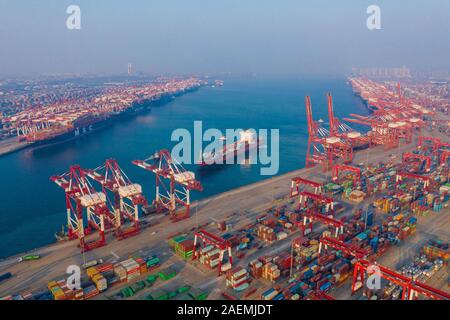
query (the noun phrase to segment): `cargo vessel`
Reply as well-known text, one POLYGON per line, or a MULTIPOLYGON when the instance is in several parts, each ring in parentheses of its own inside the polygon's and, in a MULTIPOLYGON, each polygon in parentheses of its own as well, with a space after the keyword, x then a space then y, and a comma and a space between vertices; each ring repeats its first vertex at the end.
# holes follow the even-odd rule
POLYGON ((26 137, 26 141, 36 146, 41 146, 53 144, 71 140, 85 135, 99 129, 105 125, 105 121, 109 119, 101 116, 91 115, 86 115, 76 120, 72 123, 65 125, 52 126, 50 127, 31 134, 26 137))
MULTIPOLYGON (((208 166, 220 164, 233 164, 235 159, 240 156, 241 157, 246 157, 246 153, 250 151, 258 148, 258 146, 261 142, 257 138, 255 133, 249 130, 244 130, 246 131, 241 131, 238 140, 234 142, 230 143, 224 145, 222 149, 209 152, 202 154, 202 160, 200 165, 203 167, 208 166)), ((220 139, 224 143, 226 140, 225 136, 220 139)))
POLYGON ((40 148, 65 142, 78 138, 102 129, 115 120, 125 117, 132 116, 145 111, 149 111, 152 105, 161 105, 171 100, 174 96, 164 95, 159 95, 150 99, 144 99, 136 100, 129 108, 119 111, 106 114, 87 114, 78 118, 72 122, 68 122, 65 124, 60 124, 49 127, 30 134, 23 138, 35 148, 40 148))

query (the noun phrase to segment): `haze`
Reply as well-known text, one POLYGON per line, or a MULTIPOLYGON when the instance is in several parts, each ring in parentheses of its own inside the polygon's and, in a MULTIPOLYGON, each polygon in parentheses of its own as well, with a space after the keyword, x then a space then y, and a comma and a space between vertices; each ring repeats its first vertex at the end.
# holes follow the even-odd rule
POLYGON ((134 70, 149 73, 171 73, 175 74, 224 72, 270 74, 310 74, 337 75, 348 72, 352 66, 379 66, 383 67, 406 66, 416 70, 448 70, 450 53, 450 2, 446 0, 419 1, 382 0, 316 0, 312 1, 288 0, 134 0, 127 1, 111 0, 66 0, 50 1, 0 0, 0 75, 24 75, 48 73, 126 73, 128 62, 132 62, 134 70), (66 9, 71 3, 81 7, 82 30, 67 30, 66 25, 66 9), (366 26, 366 9, 371 3, 381 7, 381 30, 368 30, 366 26))

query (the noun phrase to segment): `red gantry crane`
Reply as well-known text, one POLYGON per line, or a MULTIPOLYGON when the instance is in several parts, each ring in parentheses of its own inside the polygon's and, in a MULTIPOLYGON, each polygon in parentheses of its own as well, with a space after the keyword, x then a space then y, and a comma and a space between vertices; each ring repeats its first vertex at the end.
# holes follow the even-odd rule
POLYGON ((341 221, 318 213, 314 210, 308 212, 304 215, 303 228, 303 235, 305 235, 313 231, 313 221, 317 221, 322 223, 326 225, 327 226, 334 227, 335 229, 334 237, 339 239, 339 236, 343 234, 345 224, 341 221))
POLYGON ((198 241, 201 241, 201 248, 202 248, 208 245, 212 245, 221 252, 219 253, 218 274, 219 276, 224 272, 231 269, 233 261, 232 255, 231 246, 230 242, 218 236, 204 230, 199 231, 194 233, 194 237, 193 260, 198 259, 198 252, 197 245, 198 241), (225 271, 222 267, 226 252, 228 255, 229 264, 225 271))
POLYGON ((365 280, 365 274, 370 268, 373 272, 377 272, 379 276, 401 287, 402 289, 402 300, 413 300, 420 294, 435 300, 450 300, 450 294, 431 287, 423 283, 416 281, 386 267, 376 264, 371 263, 366 260, 360 260, 355 263, 353 275, 352 294, 354 294, 357 290, 361 288, 365 280))
POLYGON ((347 145, 352 149, 348 151, 350 155, 354 149, 366 147, 370 147, 370 141, 369 137, 363 135, 359 132, 354 130, 346 124, 341 122, 334 114, 334 110, 332 96, 330 92, 327 95, 328 108, 328 112, 330 127, 330 137, 336 137, 341 138, 346 145, 347 145))
POLYGON ((357 167, 347 165, 337 164, 333 166, 332 171, 332 180, 334 181, 338 181, 339 179, 339 173, 344 171, 345 172, 349 172, 353 173, 353 185, 356 186, 361 185, 361 169, 357 167))
POLYGON ((450 150, 444 150, 441 152, 440 159, 440 165, 447 165, 447 161, 450 156, 450 150))
POLYGON ((408 163, 408 161, 414 160, 418 160, 422 162, 422 163, 425 162, 425 168, 426 172, 429 172, 431 168, 431 157, 417 154, 409 152, 405 152, 402 157, 402 161, 404 165, 408 163))
POLYGON ((111 214, 107 206, 107 200, 106 195, 102 192, 97 192, 89 181, 85 172, 78 164, 71 167, 69 172, 58 176, 53 176, 49 179, 64 189, 66 196, 67 224, 68 230, 68 235, 70 239, 79 239, 82 252, 106 245, 105 244, 105 223, 110 218, 111 214), (85 236, 91 232, 91 227, 98 230, 99 238, 97 241, 86 243, 85 236), (86 213, 88 225, 86 229, 84 228, 83 211, 87 212, 86 213))
POLYGON ((408 178, 422 181, 424 185, 424 190, 426 190, 429 188, 430 184, 430 177, 412 173, 404 172, 397 172, 396 179, 396 185, 398 186, 404 178, 408 178))
POLYGON ((321 194, 322 192, 323 184, 314 181, 299 177, 296 177, 291 180, 291 192, 289 196, 294 197, 298 195, 300 191, 300 186, 302 185, 314 188, 314 193, 317 194, 321 194))
POLYGON ((325 206, 325 212, 331 215, 334 215, 334 201, 332 198, 326 197, 326 196, 305 191, 303 191, 299 193, 299 204, 298 208, 307 208, 308 200, 309 199, 313 200, 315 208, 320 206, 323 205, 325 206))
POLYGON ((334 159, 341 159, 347 163, 352 161, 353 155, 353 151, 351 147, 345 143, 344 144, 338 136, 331 136, 329 131, 322 127, 319 121, 313 121, 311 101, 309 96, 305 96, 306 112, 308 127, 308 142, 306 158, 306 167, 310 167, 317 164, 322 165, 324 172, 331 168, 334 159))
POLYGON ((176 221, 190 217, 190 190, 202 191, 203 188, 200 182, 196 180, 193 172, 185 170, 181 164, 171 157, 170 151, 166 150, 162 150, 145 160, 136 160, 131 162, 144 169, 155 173, 156 177, 156 198, 154 202, 158 212, 169 212, 171 219, 176 221), (177 213, 177 205, 184 206, 184 212, 180 214, 177 213))
POLYGON ((345 243, 337 239, 336 239, 329 237, 322 237, 319 241, 319 255, 321 254, 323 247, 325 247, 325 251, 328 247, 330 247, 338 251, 342 251, 345 255, 352 256, 358 259, 362 259, 368 256, 370 254, 365 250, 360 248, 354 245, 345 243))
POLYGON ((120 167, 116 160, 112 159, 107 159, 105 164, 93 170, 86 170, 86 174, 93 179, 99 182, 102 186, 105 194, 109 191, 114 194, 114 225, 116 229, 116 235, 120 240, 134 235, 138 233, 140 228, 139 223, 139 206, 147 205, 147 201, 143 195, 141 185, 133 183, 120 167), (132 226, 125 230, 123 227, 126 220, 130 221, 132 226))
POLYGON ((311 167, 317 164, 322 165, 325 171, 331 159, 326 142, 326 136, 330 133, 324 128, 323 128, 319 122, 313 120, 311 100, 309 96, 305 97, 306 112, 308 128, 308 142, 306 158, 306 167, 311 167))
POLYGON ((437 150, 441 142, 441 141, 439 138, 423 136, 419 136, 418 138, 417 147, 420 149, 424 148, 427 149, 431 147, 433 153, 437 150))
POLYGON ((329 246, 336 250, 341 251, 346 254, 355 257, 357 260, 354 266, 352 288, 352 295, 363 286, 365 279, 365 275, 368 271, 372 273, 379 272, 379 276, 389 281, 398 285, 403 288, 402 297, 403 300, 410 300, 419 294, 421 294, 432 299, 443 300, 450 300, 450 295, 444 292, 431 287, 420 282, 415 281, 397 272, 383 266, 370 262, 366 259, 368 252, 360 248, 329 237, 324 237, 320 239, 319 248, 319 255, 324 244, 325 248, 329 246))
POLYGON ((349 115, 355 118, 344 118, 343 120, 350 122, 368 126, 370 126, 372 130, 368 133, 371 145, 383 145, 387 149, 394 148, 398 147, 399 143, 400 135, 398 129, 398 124, 394 123, 387 123, 383 121, 371 119, 371 118, 354 114, 349 115))

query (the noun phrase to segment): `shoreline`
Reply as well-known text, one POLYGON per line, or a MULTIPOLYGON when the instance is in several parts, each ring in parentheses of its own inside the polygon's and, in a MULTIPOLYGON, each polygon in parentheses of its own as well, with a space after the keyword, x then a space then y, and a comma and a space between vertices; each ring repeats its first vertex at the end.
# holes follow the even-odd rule
POLYGON ((23 142, 21 142, 17 141, 17 137, 12 137, 2 140, 0 140, 0 157, 8 155, 19 151, 30 147, 34 144, 33 143, 23 142))
MULTIPOLYGON (((191 205, 191 217, 185 221, 190 221, 194 216, 195 209, 201 210, 211 202, 218 201, 243 193, 247 193, 255 189, 261 188, 270 184, 276 184, 299 175, 314 173, 315 170, 320 181, 320 177, 330 175, 329 171, 324 173, 317 167, 303 167, 291 171, 252 183, 245 185, 212 195, 208 197, 194 201, 191 205)), ((27 254, 36 254, 48 251, 48 249, 60 246, 65 248, 64 244, 72 244, 77 243, 77 240, 68 240, 70 241, 54 242, 32 249, 5 257, 0 258, 0 268, 2 268, 2 263, 12 259, 14 259, 27 254)), ((383 146, 379 146, 380 153, 395 153, 406 150, 411 148, 413 144, 404 144, 395 150, 383 150, 383 146)), ((368 149, 355 151, 355 158, 360 160, 361 163, 366 162, 366 154, 368 149)), ((280 193, 278 189, 277 191, 273 193, 273 201, 279 200, 280 193)), ((142 230, 144 233, 156 226, 152 225, 142 230)), ((151 221, 154 215, 142 218, 144 220, 151 221)), ((370 150, 373 151, 374 147, 370 150)), ((108 243, 105 247, 108 247, 108 243)))
POLYGON ((45 143, 45 141, 41 144, 34 142, 23 142, 17 141, 18 136, 11 137, 0 141, 0 157, 6 156, 22 150, 34 147, 39 148, 43 148, 65 143, 97 132, 107 127, 111 126, 114 122, 122 120, 124 118, 134 117, 145 112, 151 111, 151 107, 158 107, 163 106, 169 103, 173 100, 186 94, 195 92, 204 86, 200 86, 184 91, 175 93, 171 95, 161 96, 159 99, 142 102, 136 101, 132 103, 132 108, 138 108, 136 111, 126 112, 107 118, 97 123, 102 126, 97 129, 81 135, 57 142, 51 143, 45 143))
MULTIPOLYGON (((239 187, 192 203, 191 210, 192 216, 188 219, 173 223, 165 216, 150 217, 147 221, 158 220, 134 237, 121 241, 114 239, 112 235, 106 235, 108 239, 107 244, 103 247, 81 254, 76 240, 53 243, 7 257, 0 260, 0 272, 12 272, 13 278, 0 284, 0 295, 24 290, 33 291, 37 290, 56 277, 65 274, 66 267, 71 264, 80 265, 84 260, 105 259, 113 253, 118 256, 123 257, 142 250, 148 250, 160 254, 167 251, 166 239, 171 235, 188 230, 196 226, 202 226, 210 223, 211 218, 222 219, 238 214, 242 221, 250 221, 254 215, 273 205, 290 192, 290 179, 299 175, 326 181, 330 173, 319 172, 317 167, 310 168, 300 168, 284 174, 239 187), (27 263, 19 263, 18 258, 26 254, 38 254, 42 257, 31 264, 27 263)), ((382 161, 392 152, 398 155, 413 148, 415 143, 401 145, 398 149, 386 151, 381 147, 370 150, 371 156, 370 163, 382 161)), ((356 152, 355 157, 356 162, 366 162, 366 150, 356 152)))

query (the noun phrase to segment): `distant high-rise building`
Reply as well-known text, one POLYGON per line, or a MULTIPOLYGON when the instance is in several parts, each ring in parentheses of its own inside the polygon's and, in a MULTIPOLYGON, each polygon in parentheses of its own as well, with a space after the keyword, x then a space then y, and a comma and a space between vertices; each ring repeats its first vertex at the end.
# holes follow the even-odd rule
POLYGON ((352 67, 352 73, 359 76, 369 77, 376 78, 407 78, 411 77, 411 73, 409 68, 405 67, 387 68, 362 68, 352 67))
POLYGON ((133 73, 133 70, 132 63, 128 63, 128 68, 127 72, 130 77, 133 73))

